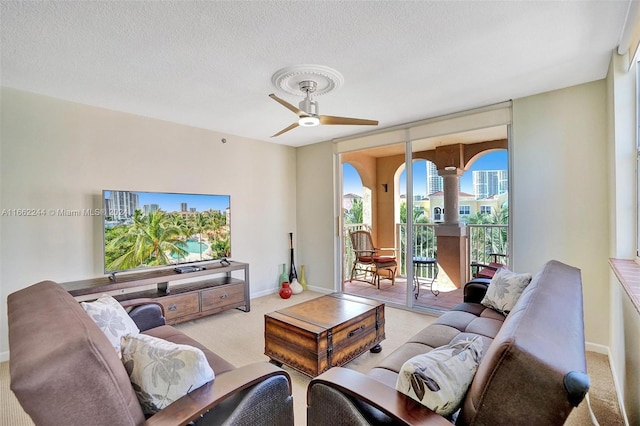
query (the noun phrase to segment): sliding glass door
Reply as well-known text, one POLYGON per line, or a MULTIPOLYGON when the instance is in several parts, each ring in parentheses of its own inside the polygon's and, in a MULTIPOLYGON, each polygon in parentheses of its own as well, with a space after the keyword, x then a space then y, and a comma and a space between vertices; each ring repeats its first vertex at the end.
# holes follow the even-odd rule
POLYGON ((406 143, 400 143, 377 148, 372 148, 340 154, 339 161, 342 179, 341 192, 342 212, 341 216, 342 266, 342 289, 346 292, 368 297, 372 297, 393 304, 406 305, 406 279, 403 275, 403 267, 401 263, 404 258, 401 251, 402 230, 399 226, 401 211, 406 199, 406 182, 401 182, 400 176, 404 168, 406 143), (360 247, 355 247, 350 235, 357 231, 366 231, 370 234, 373 246, 378 250, 374 253, 359 252, 360 247))
POLYGON ((509 263, 509 211, 508 130, 511 118, 511 104, 507 102, 464 113, 450 115, 335 142, 337 174, 339 185, 339 226, 340 286, 344 291, 412 308, 447 310, 462 301, 462 287, 480 268, 479 264, 489 263, 497 255, 505 265, 509 263), (359 259, 349 234, 355 231, 367 231, 371 236, 373 247, 392 249, 376 255, 394 257, 395 264, 377 264, 366 257, 359 259))

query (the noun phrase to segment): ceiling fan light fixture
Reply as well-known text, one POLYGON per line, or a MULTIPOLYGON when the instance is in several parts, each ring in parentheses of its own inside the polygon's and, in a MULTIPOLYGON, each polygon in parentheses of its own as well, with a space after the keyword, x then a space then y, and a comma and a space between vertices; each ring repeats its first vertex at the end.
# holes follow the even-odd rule
MULTIPOLYGON (((304 72, 298 67, 297 69, 289 68, 278 71, 272 77, 272 81, 276 87, 296 95, 302 95, 304 98, 297 107, 280 98, 273 93, 269 94, 271 98, 298 116, 298 120, 271 137, 276 137, 297 127, 314 127, 320 125, 378 125, 378 120, 369 120, 347 117, 320 115, 318 104, 314 99, 314 95, 326 93, 340 85, 343 77, 336 71, 332 73, 317 71, 313 72, 308 70, 304 72), (296 88, 292 92, 288 90, 296 88), (329 74, 335 74, 335 80, 333 75, 329 74)), ((323 71, 329 70, 325 66, 323 71)))
POLYGON ((298 122, 299 126, 310 127, 317 126, 321 123, 320 122, 319 118, 314 116, 304 116, 306 117, 301 117, 298 122))

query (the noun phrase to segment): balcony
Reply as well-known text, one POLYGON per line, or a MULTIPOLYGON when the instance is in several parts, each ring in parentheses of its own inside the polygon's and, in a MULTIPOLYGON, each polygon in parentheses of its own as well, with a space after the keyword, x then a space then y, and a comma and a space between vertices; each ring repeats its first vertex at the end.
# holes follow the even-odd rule
MULTIPOLYGON (((349 237, 349 232, 360 229, 369 229, 367 224, 346 224, 344 231, 344 237, 343 290, 346 292, 373 298, 400 305, 407 305, 407 291, 406 224, 395 224, 396 245, 398 252, 398 270, 395 286, 391 286, 390 282, 386 280, 381 281, 380 289, 367 282, 367 276, 357 276, 351 284, 349 280, 354 258, 349 237)), ((471 278, 476 272, 472 265, 477 263, 486 264, 492 261, 491 253, 508 253, 508 225, 482 224, 468 224, 466 227, 469 240, 467 257, 468 261, 464 266, 469 272, 471 278)), ((418 268, 414 273, 420 284, 420 289, 413 305, 436 310, 445 310, 449 309, 462 301, 462 290, 450 284, 446 284, 442 278, 439 283, 434 268, 418 268), (440 291, 437 296, 432 292, 431 288, 440 291)), ((437 238, 435 228, 439 225, 433 224, 414 224, 413 241, 413 252, 416 257, 437 258, 437 238)), ((415 295, 415 286, 411 285, 408 290, 415 295)))

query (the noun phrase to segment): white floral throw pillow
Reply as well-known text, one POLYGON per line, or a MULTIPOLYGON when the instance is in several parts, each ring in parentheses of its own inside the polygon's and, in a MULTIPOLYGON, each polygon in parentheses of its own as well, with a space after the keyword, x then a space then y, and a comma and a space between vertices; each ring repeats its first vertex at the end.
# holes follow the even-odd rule
POLYGON ((111 296, 105 294, 93 302, 81 302, 82 307, 104 333, 114 347, 120 357, 121 337, 130 334, 138 334, 140 330, 119 302, 111 296))
POLYGON ((506 315, 512 310, 526 286, 530 283, 533 276, 529 273, 518 274, 505 268, 500 268, 495 274, 492 279, 485 295, 481 302, 481 304, 487 307, 498 311, 506 315))
POLYGON ((396 389, 441 415, 446 417, 455 413, 461 404, 473 379, 482 355, 482 341, 478 336, 472 339, 462 340, 452 344, 436 348, 427 353, 415 356, 404 363, 399 373, 396 385, 396 389))
POLYGON ((138 399, 145 414, 153 414, 161 410, 179 398, 213 380, 214 373, 202 351, 192 346, 182 344, 178 344, 144 334, 124 336, 122 340, 122 360, 138 399))

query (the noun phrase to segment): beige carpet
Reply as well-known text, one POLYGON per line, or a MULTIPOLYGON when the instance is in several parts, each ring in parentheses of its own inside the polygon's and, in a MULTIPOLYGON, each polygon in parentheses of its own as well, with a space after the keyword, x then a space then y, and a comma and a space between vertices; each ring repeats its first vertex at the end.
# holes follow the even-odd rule
MULTIPOLYGON (((246 313, 235 310, 181 324, 177 327, 237 366, 269 360, 264 354, 264 314, 321 295, 320 293, 306 292, 284 300, 275 294, 251 300, 251 313, 246 313)), ((414 334, 435 320, 435 317, 399 309, 387 307, 385 332, 387 337, 382 343, 383 351, 377 355, 367 352, 346 366, 355 370, 365 372, 414 334)), ((607 357, 589 351, 587 360, 592 387, 590 394, 592 406, 601 425, 624 425, 619 411, 607 357)), ((0 425, 20 426, 33 424, 19 406, 9 387, 8 362, 0 363, 0 425)), ((292 376, 296 425, 306 425, 306 387, 310 379, 306 376, 285 366, 292 376)), ((591 424, 585 402, 572 413, 566 424, 580 426, 591 424)))

